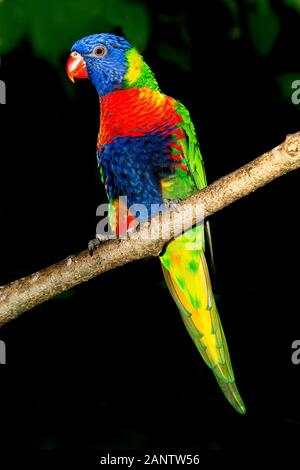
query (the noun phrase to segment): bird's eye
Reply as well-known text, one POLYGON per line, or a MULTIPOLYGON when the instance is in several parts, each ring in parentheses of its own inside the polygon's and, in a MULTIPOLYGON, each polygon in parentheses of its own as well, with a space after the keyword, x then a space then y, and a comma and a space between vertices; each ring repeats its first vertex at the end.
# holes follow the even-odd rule
POLYGON ((93 52, 97 57, 102 57, 106 54, 107 50, 104 46, 96 46, 93 52))

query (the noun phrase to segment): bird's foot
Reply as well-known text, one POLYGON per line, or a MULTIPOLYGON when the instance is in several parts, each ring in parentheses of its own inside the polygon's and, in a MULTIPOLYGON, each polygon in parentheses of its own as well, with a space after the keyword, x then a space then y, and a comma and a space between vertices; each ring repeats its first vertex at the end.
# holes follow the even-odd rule
POLYGON ((91 256, 92 256, 97 247, 101 245, 105 242, 111 239, 111 236, 108 234, 104 235, 102 235, 100 236, 96 235, 96 238, 89 241, 88 244, 88 249, 91 256))
POLYGON ((180 199, 171 199, 173 200, 168 199, 164 199, 163 202, 164 207, 172 212, 179 212, 179 208, 178 205, 180 201, 180 199))

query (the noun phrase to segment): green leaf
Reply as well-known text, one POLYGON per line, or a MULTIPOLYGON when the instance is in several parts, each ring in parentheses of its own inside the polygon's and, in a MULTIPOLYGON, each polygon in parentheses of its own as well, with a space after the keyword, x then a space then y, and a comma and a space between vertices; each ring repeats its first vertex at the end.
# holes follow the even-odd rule
POLYGON ((260 55, 267 55, 271 50, 280 32, 280 22, 278 16, 271 7, 269 0, 254 0, 248 1, 249 8, 248 17, 249 30, 251 39, 254 46, 260 55))
POLYGON ((15 0, 12 7, 11 3, 2 0, 0 3, 0 53, 3 54, 8 52, 15 47, 20 39, 25 36, 26 30, 26 14, 23 0, 15 0))
POLYGON ((283 3, 287 4, 290 7, 294 9, 299 13, 300 13, 300 0, 283 0, 283 3))
POLYGON ((176 48, 165 42, 161 42, 160 44, 159 51, 159 56, 164 60, 172 63, 177 65, 178 66, 184 71, 188 71, 190 66, 190 58, 188 52, 186 48, 178 49, 176 46, 176 48))
POLYGON ((237 0, 223 0, 223 3, 227 6, 231 13, 233 18, 237 20, 239 9, 237 0))
POLYGON ((53 63, 58 64, 63 54, 67 52, 77 39, 89 34, 104 32, 113 32, 118 28, 122 30, 127 39, 140 49, 145 49, 148 40, 150 27, 147 12, 144 6, 138 3, 121 0, 58 0, 45 1, 37 0, 0 0, 0 54, 6 53, 17 46, 18 41, 24 38, 29 39, 35 53, 53 63))
POLYGON ((150 32, 150 25, 147 12, 144 6, 139 3, 116 0, 111 0, 106 2, 106 16, 113 22, 114 26, 117 26, 121 27, 125 37, 139 50, 143 51, 147 44, 150 32))

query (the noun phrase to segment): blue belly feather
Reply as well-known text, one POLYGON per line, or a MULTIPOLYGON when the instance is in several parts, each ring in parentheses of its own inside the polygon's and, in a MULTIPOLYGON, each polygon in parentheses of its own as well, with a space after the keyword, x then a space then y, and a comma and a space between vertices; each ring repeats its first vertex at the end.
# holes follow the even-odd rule
POLYGON ((169 176, 172 172, 172 162, 169 158, 170 154, 170 148, 169 146, 171 139, 170 133, 166 135, 149 133, 142 136, 117 138, 110 143, 99 148, 97 154, 98 160, 98 164, 102 169, 105 186, 109 201, 114 200, 120 196, 127 196, 128 207, 134 204, 143 204, 149 212, 152 204, 162 204, 162 198, 160 182, 162 178, 169 176))

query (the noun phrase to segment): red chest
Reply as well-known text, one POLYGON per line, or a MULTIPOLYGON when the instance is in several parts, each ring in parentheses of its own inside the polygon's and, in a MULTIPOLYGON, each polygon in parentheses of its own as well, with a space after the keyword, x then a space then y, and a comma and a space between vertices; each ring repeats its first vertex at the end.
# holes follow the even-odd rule
POLYGON ((100 128, 98 138, 98 146, 108 144, 116 138, 142 136, 148 133, 171 133, 181 121, 181 118, 176 111, 176 100, 163 94, 158 91, 145 87, 146 88, 135 89, 135 88, 113 92, 101 98, 100 103, 100 128))

